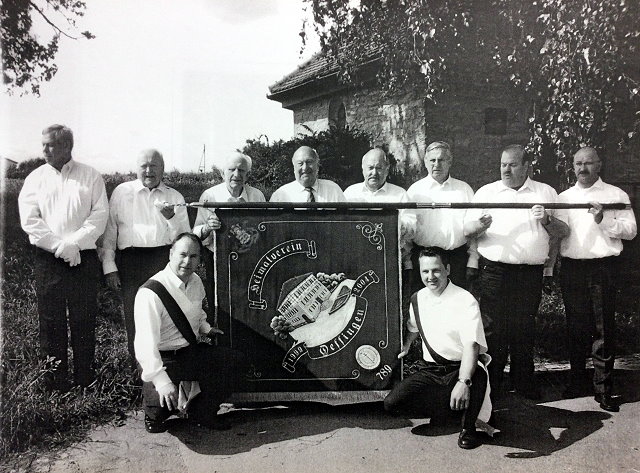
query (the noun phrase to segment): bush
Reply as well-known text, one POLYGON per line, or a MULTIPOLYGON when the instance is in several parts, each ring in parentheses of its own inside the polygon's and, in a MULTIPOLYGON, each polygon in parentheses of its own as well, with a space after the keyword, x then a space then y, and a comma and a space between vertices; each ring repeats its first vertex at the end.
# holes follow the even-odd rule
POLYGON ((7 168, 6 172, 5 177, 13 179, 24 179, 30 173, 37 168, 46 163, 45 158, 34 158, 19 162, 16 166, 12 166, 7 168))
POLYGON ((316 132, 309 135, 300 135, 288 141, 278 140, 271 144, 256 140, 247 140, 241 152, 250 156, 253 161, 252 172, 249 179, 249 183, 261 189, 268 199, 277 188, 294 179, 291 161, 294 152, 301 146, 309 146, 317 150, 320 160, 320 177, 333 180, 343 189, 349 185, 362 181, 361 166, 361 158, 371 147, 371 138, 367 133, 354 129, 339 130, 335 128, 326 131, 316 132))

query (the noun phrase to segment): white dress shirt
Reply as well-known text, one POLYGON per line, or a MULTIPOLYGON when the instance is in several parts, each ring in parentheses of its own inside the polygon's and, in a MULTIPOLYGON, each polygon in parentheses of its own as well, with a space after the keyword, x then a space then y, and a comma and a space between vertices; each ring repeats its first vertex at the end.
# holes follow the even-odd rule
MULTIPOLYGON (((479 353, 486 353, 487 345, 478 302, 470 293, 449 281, 447 287, 439 296, 433 294, 431 290, 423 287, 417 294, 417 300, 421 324, 424 332, 428 337, 429 344, 435 352, 447 359, 454 361, 458 361, 462 359, 464 345, 474 341, 480 346, 479 353)), ((412 305, 410 305, 410 315, 407 325, 407 330, 414 333, 419 331, 412 305)), ((424 360, 430 362, 435 362, 423 341, 422 347, 424 360)))
MULTIPOLYGON (((410 211, 415 215, 416 223, 414 242, 419 246, 437 246, 446 250, 452 250, 466 244, 467 240, 464 235, 463 222, 465 213, 465 209, 420 209, 410 211)), ((408 197, 410 202, 425 203, 470 202, 474 195, 471 187, 463 181, 450 177, 440 184, 429 175, 411 185, 407 192, 408 197)))
MULTIPOLYGON (((592 214, 586 209, 562 209, 557 212, 557 217, 567 223, 570 229, 569 235, 562 240, 560 250, 561 256, 577 259, 593 259, 619 255, 623 248, 622 239, 631 240, 636 236, 637 226, 633 210, 629 209, 621 210, 604 210, 603 219, 599 225, 595 222, 592 214)), ((599 178, 591 187, 585 188, 577 184, 559 195, 558 201, 564 203, 586 203, 590 202, 607 203, 630 203, 628 195, 618 187, 605 183, 599 178)))
POLYGON ((101 246, 100 256, 102 261, 104 275, 116 271, 115 256, 116 247, 120 250, 131 247, 155 247, 169 245, 178 234, 191 231, 186 206, 174 207, 175 215, 169 220, 162 216, 159 209, 155 206, 155 201, 182 204, 186 201, 180 193, 162 182, 155 189, 149 189, 143 185, 140 179, 119 184, 114 190, 111 196, 109 217, 101 246))
POLYGON ((18 203, 22 229, 28 234, 30 243, 53 254, 62 241, 77 244, 80 250, 95 249, 97 240, 104 231, 108 216, 108 206, 104 182, 100 174, 94 168, 71 159, 59 171, 47 163, 32 171, 26 178, 18 198, 18 203))
POLYGON ((352 185, 346 188, 344 192, 345 199, 349 202, 365 202, 369 203, 382 202, 407 202, 407 198, 406 191, 401 187, 388 182, 386 182, 377 191, 371 191, 363 181, 352 185))
MULTIPOLYGON (((264 195, 260 190, 245 184, 242 193, 237 197, 232 196, 229 191, 226 183, 224 182, 204 190, 199 200, 201 202, 265 202, 266 200, 264 195)), ((214 209, 204 208, 198 208, 196 219, 194 224, 193 233, 200 238, 208 216, 215 213, 214 209)), ((213 251, 213 231, 203 241, 204 246, 213 251)))
MULTIPOLYGON (((530 209, 468 209, 464 221, 471 221, 478 220, 483 212, 492 215, 492 222, 489 228, 477 237, 478 251, 480 255, 492 261, 513 264, 543 265, 548 258, 549 250, 549 237, 540 220, 533 218, 530 209)), ((517 190, 508 187, 500 180, 481 187, 476 193, 472 202, 504 203, 539 203, 557 203, 557 193, 553 188, 546 184, 527 178, 522 187, 517 190)), ((547 209, 548 214, 556 216, 556 211, 547 209)))
MULTIPOLYGON (((136 295, 134 307, 135 333, 134 345, 136 357, 142 368, 141 379, 146 382, 152 382, 157 389, 172 382, 166 372, 159 351, 180 349, 189 345, 176 326, 158 296, 151 289, 141 288, 136 295)), ((206 314, 202 308, 202 301, 205 296, 205 289, 200 278, 196 273, 192 274, 186 285, 168 266, 150 278, 163 284, 169 293, 176 301, 186 316, 195 335, 208 333, 212 328, 206 320, 206 314)))
MULTIPOLYGON (((297 181, 293 181, 282 186, 273 193, 270 200, 272 202, 299 202, 306 203, 310 193, 297 181)), ((322 179, 317 179, 315 183, 312 187, 316 202, 343 202, 346 200, 342 191, 338 185, 330 180, 322 179)))
MULTIPOLYGON (((487 372, 486 366, 491 359, 487 353, 487 344, 478 302, 469 292, 449 281, 444 291, 439 295, 435 295, 426 287, 417 292, 417 302, 423 331, 428 337, 429 344, 434 351, 449 360, 456 361, 462 360, 464 346, 473 342, 479 346, 478 368, 482 369, 487 372)), ((477 419, 487 424, 491 415, 492 409, 490 397, 490 380, 488 380, 482 405, 477 419)), ((410 317, 407 323, 407 330, 414 333, 419 332, 412 306, 410 304, 410 317)), ((423 340, 422 347, 424 360, 428 362, 434 362, 423 340)))

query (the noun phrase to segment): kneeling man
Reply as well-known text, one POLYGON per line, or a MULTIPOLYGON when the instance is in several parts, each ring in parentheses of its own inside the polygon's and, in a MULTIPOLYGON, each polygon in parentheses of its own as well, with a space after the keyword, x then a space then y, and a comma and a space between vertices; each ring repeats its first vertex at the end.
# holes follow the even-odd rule
POLYGON ((419 255, 420 276, 425 287, 411 296, 410 313, 405 341, 398 358, 404 357, 419 333, 422 339, 423 356, 418 371, 398 384, 384 400, 385 409, 392 412, 409 412, 429 415, 433 418, 444 417, 448 410, 463 411, 462 428, 458 441, 459 447, 469 449, 479 446, 481 442, 476 430, 476 419, 487 422, 491 412, 491 407, 488 392, 488 377, 483 364, 479 363, 479 357, 488 351, 478 303, 470 293, 454 284, 448 279, 449 267, 448 255, 439 247, 429 247, 422 250, 419 255))
POLYGON ((178 411, 180 381, 198 381, 201 392, 189 404, 189 416, 201 425, 218 430, 229 428, 228 424, 216 415, 220 404, 238 387, 246 366, 244 355, 237 351, 198 342, 197 334, 210 339, 223 332, 208 323, 202 306, 205 290, 200 277, 194 272, 200 261, 202 246, 199 238, 191 233, 180 233, 172 243, 168 265, 141 286, 135 298, 134 315, 136 332, 134 343, 136 357, 142 369, 143 391, 143 405, 145 413, 145 428, 151 434, 166 431, 165 419, 178 411))

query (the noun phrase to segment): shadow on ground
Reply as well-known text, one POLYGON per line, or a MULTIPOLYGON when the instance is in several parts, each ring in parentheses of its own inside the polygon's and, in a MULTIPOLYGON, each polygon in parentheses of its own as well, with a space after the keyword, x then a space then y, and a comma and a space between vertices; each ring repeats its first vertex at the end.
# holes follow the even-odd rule
MULTIPOLYGON (((232 455, 248 451, 264 445, 272 445, 276 448, 278 442, 294 439, 304 443, 319 443, 335 434, 336 430, 344 428, 356 428, 370 430, 400 429, 412 426, 412 422, 406 419, 393 417, 385 413, 381 402, 332 406, 320 403, 300 402, 262 407, 250 406, 224 414, 234 427, 228 431, 213 431, 198 427, 181 420, 170 420, 169 432, 190 449, 203 455, 232 455), (323 438, 317 439, 320 434, 328 434, 323 438)), ((536 372, 536 380, 545 395, 539 402, 533 402, 511 393, 505 394, 497 404, 493 422, 501 431, 494 440, 487 437, 486 443, 519 450, 506 453, 505 457, 525 459, 551 455, 594 433, 602 427, 604 421, 615 415, 601 410, 591 396, 571 401, 562 401, 570 408, 552 407, 545 404, 561 400, 561 394, 568 378, 568 370, 536 372)), ((616 392, 621 394, 622 404, 640 401, 640 370, 615 370, 616 392)), ((450 435, 459 431, 459 424, 450 419, 443 425, 431 427, 423 424, 413 428, 411 433, 428 436, 450 435)))
POLYGON ((207 455, 231 455, 252 450, 263 445, 272 444, 292 439, 298 439, 303 443, 305 437, 315 437, 308 442, 320 442, 315 436, 327 433, 329 438, 336 430, 344 428, 354 428, 378 430, 406 428, 412 424, 408 420, 389 416, 384 411, 382 402, 330 406, 322 403, 300 402, 276 406, 257 408, 246 408, 235 410, 224 415, 232 424, 232 429, 227 431, 213 431, 198 427, 180 420, 173 421, 168 432, 174 435, 189 448, 198 453, 207 455))

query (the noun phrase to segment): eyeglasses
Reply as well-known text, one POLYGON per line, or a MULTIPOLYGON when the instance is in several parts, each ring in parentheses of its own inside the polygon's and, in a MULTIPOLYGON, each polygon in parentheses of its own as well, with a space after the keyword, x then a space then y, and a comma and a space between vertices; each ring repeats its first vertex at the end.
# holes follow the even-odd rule
POLYGON ((591 161, 581 162, 579 161, 574 163, 574 167, 580 168, 579 167, 585 166, 589 167, 600 163, 600 161, 591 161))

